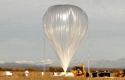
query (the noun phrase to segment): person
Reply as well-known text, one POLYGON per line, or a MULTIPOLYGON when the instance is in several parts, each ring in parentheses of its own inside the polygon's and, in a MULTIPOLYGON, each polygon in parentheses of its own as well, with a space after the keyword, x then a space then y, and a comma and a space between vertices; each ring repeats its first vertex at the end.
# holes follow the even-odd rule
POLYGON ((44 73, 44 72, 42 71, 41 73, 43 77, 44 73))
POLYGON ((27 69, 25 72, 25 76, 28 76, 29 72, 27 69))

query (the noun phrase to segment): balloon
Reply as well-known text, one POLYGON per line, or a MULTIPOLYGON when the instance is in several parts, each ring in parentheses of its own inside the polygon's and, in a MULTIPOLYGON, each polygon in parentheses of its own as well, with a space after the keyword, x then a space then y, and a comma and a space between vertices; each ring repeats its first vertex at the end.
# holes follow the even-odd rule
POLYGON ((70 5, 56 5, 49 7, 47 11, 46 12, 43 17, 43 21, 42 23, 45 33, 53 47, 58 57, 63 68, 64 72, 66 72, 70 62, 77 48, 86 32, 88 27, 88 19, 86 14, 83 10, 76 6, 70 5))

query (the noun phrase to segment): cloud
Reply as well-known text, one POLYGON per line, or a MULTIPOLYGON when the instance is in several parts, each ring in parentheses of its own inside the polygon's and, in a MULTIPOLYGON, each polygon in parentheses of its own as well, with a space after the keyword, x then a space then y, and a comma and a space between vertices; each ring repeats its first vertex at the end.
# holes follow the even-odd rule
POLYGON ((21 61, 17 61, 14 63, 23 64, 34 64, 36 62, 32 61, 27 61, 23 60, 21 61))
POLYGON ((0 61, 0 64, 4 64, 5 62, 4 61, 0 61))
POLYGON ((44 64, 52 64, 53 62, 53 60, 47 59, 42 61, 40 61, 44 64))

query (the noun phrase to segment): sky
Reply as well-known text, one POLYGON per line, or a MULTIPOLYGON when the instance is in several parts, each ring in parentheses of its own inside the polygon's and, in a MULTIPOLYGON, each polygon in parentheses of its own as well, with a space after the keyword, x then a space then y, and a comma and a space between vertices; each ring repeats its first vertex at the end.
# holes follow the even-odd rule
POLYGON ((42 25, 42 18, 48 8, 49 7, 53 5, 62 4, 67 4, 74 5, 79 7, 85 11, 88 17, 88 29, 86 34, 78 48, 73 57, 73 59, 80 60, 89 60, 87 59, 96 60, 116 60, 121 58, 125 58, 125 28, 125 0, 0 0, 0 61, 19 61, 23 60, 30 61, 40 61, 44 59, 58 60, 58 59, 51 45, 45 36, 45 46, 44 43, 44 33, 42 25), (44 52, 44 46, 45 48, 45 55, 44 52))

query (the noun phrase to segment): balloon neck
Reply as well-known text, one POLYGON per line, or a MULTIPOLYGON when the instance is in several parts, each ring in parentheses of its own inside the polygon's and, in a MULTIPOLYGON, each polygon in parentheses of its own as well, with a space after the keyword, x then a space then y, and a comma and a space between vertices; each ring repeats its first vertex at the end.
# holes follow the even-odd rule
POLYGON ((64 71, 64 75, 66 78, 67 74, 66 76, 66 71, 64 71))
POLYGON ((66 71, 63 72, 66 74, 66 71))
POLYGON ((66 70, 64 70, 65 75, 66 74, 66 70))

